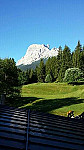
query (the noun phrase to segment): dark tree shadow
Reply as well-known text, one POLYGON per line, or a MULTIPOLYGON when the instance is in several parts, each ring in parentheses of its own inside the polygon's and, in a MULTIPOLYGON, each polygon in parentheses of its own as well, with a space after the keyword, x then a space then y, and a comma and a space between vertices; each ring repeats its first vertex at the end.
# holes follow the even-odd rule
POLYGON ((22 86, 20 86, 18 87, 19 95, 15 95, 14 97, 14 95, 11 97, 6 97, 6 99, 5 104, 9 106, 16 107, 20 107, 26 105, 26 104, 34 102, 34 101, 40 99, 36 97, 21 97, 22 90, 22 86))
POLYGON ((40 99, 36 97, 17 97, 19 98, 11 99, 12 98, 7 99, 7 100, 6 104, 10 106, 19 107, 20 107, 29 103, 35 102, 33 101, 40 99))
POLYGON ((55 109, 61 108, 65 106, 69 106, 75 104, 79 104, 84 102, 84 99, 79 99, 75 97, 70 97, 72 98, 67 98, 57 99, 53 99, 45 100, 37 101, 37 102, 32 104, 31 106, 27 106, 26 108, 33 110, 38 110, 43 112, 47 112, 51 111, 55 109))
POLYGON ((60 108, 64 107, 65 106, 71 106, 69 105, 84 103, 84 99, 80 99, 76 97, 65 98, 57 99, 49 99, 45 100, 44 98, 42 101, 42 98, 32 97, 19 97, 15 99, 9 99, 8 98, 7 103, 9 106, 18 107, 24 106, 24 108, 38 111, 47 112, 60 108), (32 105, 28 106, 25 104, 29 104, 29 103, 32 105), (33 103, 34 102, 36 103, 33 103))

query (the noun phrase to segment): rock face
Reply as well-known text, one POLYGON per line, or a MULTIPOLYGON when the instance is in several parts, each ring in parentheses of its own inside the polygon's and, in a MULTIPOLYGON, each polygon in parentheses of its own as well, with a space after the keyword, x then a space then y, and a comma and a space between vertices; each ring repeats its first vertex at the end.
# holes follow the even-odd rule
POLYGON ((41 58, 45 58, 43 59, 48 58, 53 56, 57 56, 58 52, 58 48, 52 48, 51 50, 49 49, 50 45, 49 47, 48 43, 46 47, 43 43, 42 45, 38 44, 33 44, 29 46, 26 53, 24 57, 23 57, 19 60, 18 61, 16 65, 18 66, 21 65, 29 65, 36 61, 40 60, 41 58))

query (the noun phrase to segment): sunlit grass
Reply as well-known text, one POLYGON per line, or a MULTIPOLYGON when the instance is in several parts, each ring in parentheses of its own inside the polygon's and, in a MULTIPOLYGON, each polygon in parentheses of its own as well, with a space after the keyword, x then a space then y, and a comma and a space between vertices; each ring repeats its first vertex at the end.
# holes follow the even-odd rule
POLYGON ((24 107, 35 110, 38 110, 55 114, 62 115, 66 116, 67 111, 72 110, 74 111, 75 115, 80 114, 84 111, 84 85, 76 86, 76 85, 74 86, 63 83, 38 83, 34 84, 24 85, 22 88, 22 96, 25 100, 25 97, 28 98, 28 104, 26 100, 26 104, 23 103, 23 105, 19 107, 24 107), (31 98, 35 100, 33 101, 31 101, 31 98), (30 98, 30 103, 29 101, 30 98))
POLYGON ((78 86, 69 85, 66 83, 34 83, 36 84, 31 84, 25 85, 21 87, 20 86, 21 92, 21 97, 20 97, 15 100, 9 102, 10 104, 10 106, 12 106, 34 110, 46 112, 54 114, 66 116, 66 115, 69 110, 73 110, 75 115, 77 115, 81 114, 84 110, 84 85, 76 85, 78 86))

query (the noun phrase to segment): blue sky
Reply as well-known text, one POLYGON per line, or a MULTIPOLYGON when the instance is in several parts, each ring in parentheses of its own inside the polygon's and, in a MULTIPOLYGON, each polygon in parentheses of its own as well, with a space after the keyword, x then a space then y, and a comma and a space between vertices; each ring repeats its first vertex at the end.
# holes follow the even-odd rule
POLYGON ((19 58, 25 55, 28 46, 32 44, 50 44, 50 48, 62 46, 63 49, 65 45, 65 44, 69 46, 73 52, 77 44, 77 42, 79 39, 82 45, 84 44, 84 0, 0 0, 0 57, 3 58, 10 57, 15 59, 16 63, 19 58))

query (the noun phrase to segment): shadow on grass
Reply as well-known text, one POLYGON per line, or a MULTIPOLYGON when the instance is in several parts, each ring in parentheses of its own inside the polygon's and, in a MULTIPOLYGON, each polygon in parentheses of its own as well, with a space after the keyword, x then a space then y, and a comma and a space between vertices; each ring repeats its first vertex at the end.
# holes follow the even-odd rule
POLYGON ((11 99, 12 98, 8 99, 7 100, 6 104, 11 105, 9 106, 20 107, 29 103, 35 102, 33 101, 40 99, 36 97, 17 97, 19 98, 11 99))
POLYGON ((40 111, 44 112, 48 112, 53 110, 56 109, 61 108, 65 106, 71 106, 69 105, 84 103, 84 99, 79 99, 76 97, 65 98, 59 99, 49 99, 45 100, 44 98, 42 101, 42 98, 32 97, 19 97, 19 98, 12 100, 13 99, 8 100, 8 105, 16 107, 20 107, 22 106, 28 109, 40 111), (31 106, 26 106, 24 105, 29 104, 30 102, 31 106))
POLYGON ((51 111, 55 109, 62 108, 64 106, 69 106, 75 104, 79 104, 84 102, 84 99, 79 99, 75 97, 70 97, 72 98, 68 98, 56 99, 42 100, 35 102, 37 103, 32 103, 32 105, 30 106, 25 107, 32 110, 38 110, 43 112, 47 112, 51 111))

